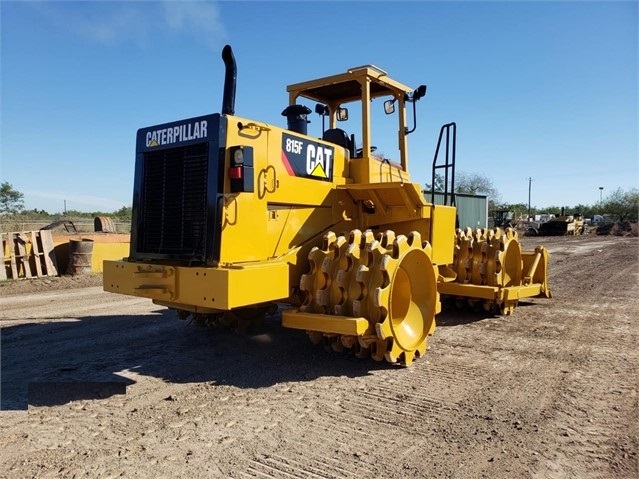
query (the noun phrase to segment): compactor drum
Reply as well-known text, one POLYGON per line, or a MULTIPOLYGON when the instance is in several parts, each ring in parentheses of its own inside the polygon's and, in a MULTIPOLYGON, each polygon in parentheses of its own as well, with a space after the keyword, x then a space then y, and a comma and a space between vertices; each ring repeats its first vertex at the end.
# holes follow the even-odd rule
POLYGON ((501 314, 511 314, 520 298, 535 296, 550 298, 551 294, 547 281, 548 251, 539 245, 534 251, 522 251, 516 230, 509 228, 503 230, 496 228, 490 230, 482 229, 473 230, 468 228, 464 230, 457 230, 454 259, 452 267, 455 274, 452 279, 447 278, 439 284, 439 291, 443 294, 454 297, 457 307, 466 304, 474 308, 481 306, 484 310, 497 312, 501 314))
POLYGON ((424 354, 428 337, 435 329, 435 314, 441 309, 437 289, 437 271, 432 262, 432 248, 428 242, 422 241, 420 233, 415 231, 406 236, 396 236, 391 230, 381 233, 375 238, 371 230, 364 231, 354 230, 346 237, 328 233, 321 248, 316 247, 309 253, 310 273, 302 275, 300 287, 305 297, 299 311, 283 313, 285 326, 307 329, 312 342, 324 341, 337 351, 352 349, 360 357, 370 356, 377 360, 385 359, 390 362, 409 366, 415 358, 424 354))
MULTIPOLYGON (((282 304, 282 326, 304 330, 313 343, 322 343, 336 351, 349 351, 359 357, 408 366, 424 353, 443 299, 509 315, 522 297, 550 297, 547 281, 548 252, 539 246, 534 252, 522 252, 516 232, 510 228, 487 230, 455 230, 456 216, 452 183, 450 204, 436 205, 426 200, 419 183, 412 182, 408 170, 408 137, 416 128, 416 103, 427 93, 424 85, 414 89, 391 79, 385 71, 371 64, 353 68, 344 73, 288 86, 289 103, 282 113, 286 118, 287 128, 235 116, 236 63, 229 45, 221 52, 226 68, 221 112, 140 129, 137 135, 130 255, 118 261, 104 261, 104 290, 147 298, 177 311, 178 316, 211 326, 230 325, 248 331, 266 314, 274 314, 282 304), (398 143, 378 154, 370 128, 377 111, 396 122, 391 135, 398 143), (308 134, 309 100, 323 121, 319 137, 308 134), (348 123, 348 107, 355 110, 357 121, 348 123)), ((444 164, 454 184, 454 139, 452 162, 444 164)), ((456 124, 452 123, 441 128, 449 132, 456 124)))

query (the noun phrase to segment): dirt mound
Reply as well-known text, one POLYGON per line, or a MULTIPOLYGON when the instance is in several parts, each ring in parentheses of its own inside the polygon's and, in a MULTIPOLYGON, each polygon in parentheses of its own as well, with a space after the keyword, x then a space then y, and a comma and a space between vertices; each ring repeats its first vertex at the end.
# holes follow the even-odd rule
POLYGON ((596 235, 605 236, 605 235, 622 236, 635 236, 635 237, 639 235, 639 228, 636 222, 632 223, 628 221, 619 221, 621 222, 608 223, 597 226, 595 230, 594 229, 596 235))

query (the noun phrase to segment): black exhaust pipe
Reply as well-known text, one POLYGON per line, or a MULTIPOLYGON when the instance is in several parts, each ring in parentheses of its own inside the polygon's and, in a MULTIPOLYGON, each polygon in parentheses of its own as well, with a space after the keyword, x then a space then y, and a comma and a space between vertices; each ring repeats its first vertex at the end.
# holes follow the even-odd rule
POLYGON ((222 109, 222 114, 234 115, 235 98, 236 89, 237 69, 235 59, 230 45, 226 45, 222 51, 222 58, 225 64, 225 76, 222 109))

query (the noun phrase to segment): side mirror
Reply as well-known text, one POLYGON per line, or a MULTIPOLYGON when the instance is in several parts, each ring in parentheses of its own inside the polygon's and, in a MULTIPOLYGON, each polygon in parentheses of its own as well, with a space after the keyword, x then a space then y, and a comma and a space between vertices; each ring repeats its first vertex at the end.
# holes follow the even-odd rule
POLYGON ((336 115, 337 121, 344 121, 348 120, 348 109, 346 108, 339 107, 336 111, 336 115))
POLYGON ((395 105, 394 107, 395 100, 388 100, 384 102, 384 111, 386 115, 391 114, 395 112, 395 105))

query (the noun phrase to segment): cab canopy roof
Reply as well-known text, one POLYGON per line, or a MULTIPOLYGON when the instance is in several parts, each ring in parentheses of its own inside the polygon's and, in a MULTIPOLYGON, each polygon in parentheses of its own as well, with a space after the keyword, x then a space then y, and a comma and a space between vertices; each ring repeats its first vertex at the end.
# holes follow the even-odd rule
POLYGON ((339 105, 345 103, 362 100, 362 87, 368 80, 370 87, 370 98, 389 96, 401 99, 408 93, 414 90, 388 77, 387 72, 373 65, 365 65, 349 69, 344 73, 290 85, 287 88, 291 105, 296 103, 296 99, 301 96, 327 105, 339 105))

